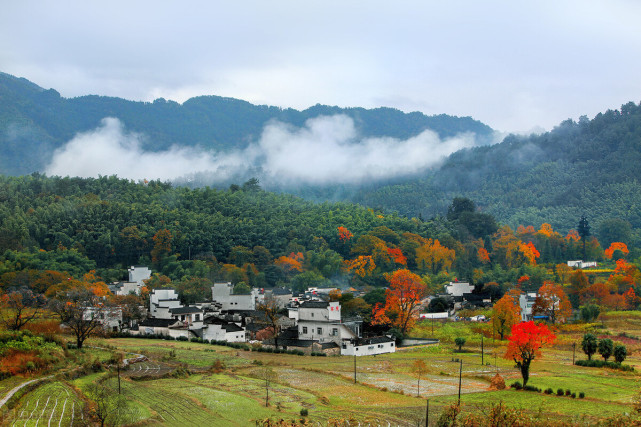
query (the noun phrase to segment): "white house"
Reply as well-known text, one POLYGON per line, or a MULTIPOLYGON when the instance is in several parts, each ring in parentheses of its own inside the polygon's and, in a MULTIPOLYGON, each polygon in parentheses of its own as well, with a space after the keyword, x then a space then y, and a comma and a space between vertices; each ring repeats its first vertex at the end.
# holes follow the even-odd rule
POLYGON ((105 331, 119 331, 122 325, 123 320, 121 307, 96 306, 84 307, 83 316, 84 320, 95 320, 100 323, 105 331))
POLYGON ((171 318, 177 321, 180 321, 189 326, 190 329, 198 329, 203 327, 203 309, 198 307, 192 306, 187 306, 185 307, 179 307, 170 309, 171 318))
POLYGON ((420 313, 419 316, 420 319, 446 319, 450 316, 448 312, 439 312, 437 313, 420 313))
POLYGON ((128 269, 129 276, 128 281, 115 283, 116 284, 109 286, 116 295, 129 295, 130 293, 134 293, 140 296, 141 289, 144 285, 144 281, 151 277, 151 271, 148 267, 142 266, 133 266, 128 269))
POLYGON ((150 295, 150 313, 151 317, 161 319, 173 319, 170 310, 182 307, 182 305, 179 300, 176 291, 172 289, 154 289, 150 295))
POLYGON ((534 304, 537 297, 537 293, 531 292, 529 293, 522 293, 519 297, 519 303, 521 311, 521 321, 528 321, 532 320, 532 308, 534 304))
POLYGON ((250 294, 238 295, 233 294, 233 286, 230 281, 225 283, 214 283, 212 290, 212 300, 222 305, 222 311, 239 310, 255 310, 261 296, 258 289, 252 289, 250 294))
POLYGON ((335 342, 339 344, 344 340, 359 338, 361 332, 361 326, 360 322, 355 322, 343 323, 341 320, 341 310, 340 303, 336 302, 306 301, 301 304, 298 308, 298 339, 303 340, 309 340, 321 342, 335 342))
POLYGON ((245 328, 240 326, 235 323, 215 318, 208 318, 204 323, 201 332, 203 339, 212 340, 232 342, 246 342, 246 332, 245 328))
POLYGON ((373 337, 371 338, 366 338, 354 340, 347 340, 342 342, 341 349, 341 355, 354 356, 364 356, 395 352, 396 350, 395 339, 388 337, 373 337))
POLYGON ((445 286, 445 290, 447 294, 453 296, 458 297, 462 297, 466 293, 470 293, 473 291, 474 287, 468 283, 464 282, 450 282, 450 284, 445 286))
POLYGON ((567 261, 567 265, 571 267, 576 268, 582 269, 590 267, 597 267, 597 262, 585 262, 581 260, 576 260, 574 261, 567 261))

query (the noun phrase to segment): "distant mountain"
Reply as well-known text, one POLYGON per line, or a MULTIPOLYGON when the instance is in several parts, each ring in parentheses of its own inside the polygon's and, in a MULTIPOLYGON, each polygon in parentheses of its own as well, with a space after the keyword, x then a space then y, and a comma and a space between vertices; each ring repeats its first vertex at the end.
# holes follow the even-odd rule
POLYGON ((197 146, 209 149, 223 150, 243 148, 259 137, 266 123, 274 120, 300 127, 309 119, 323 115, 343 114, 352 117, 360 136, 384 136, 405 139, 430 129, 443 138, 469 132, 475 134, 477 143, 491 143, 493 131, 490 127, 469 117, 456 117, 445 115, 427 116, 418 112, 406 113, 390 108, 365 109, 361 108, 343 108, 317 105, 303 111, 253 104, 240 100, 215 96, 194 97, 181 104, 160 98, 152 102, 135 102, 117 98, 91 95, 68 99, 52 89, 46 90, 25 79, 0 72, 0 173, 16 175, 42 171, 50 159, 54 150, 70 140, 79 132, 95 129, 105 117, 117 117, 127 130, 145 135, 143 149, 150 151, 164 150, 171 146, 197 146))

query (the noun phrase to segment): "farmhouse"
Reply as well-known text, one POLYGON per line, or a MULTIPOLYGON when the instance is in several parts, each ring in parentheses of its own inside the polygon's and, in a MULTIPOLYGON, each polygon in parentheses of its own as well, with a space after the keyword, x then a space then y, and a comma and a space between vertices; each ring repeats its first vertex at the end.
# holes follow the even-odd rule
POLYGON ((151 277, 151 270, 145 266, 133 266, 128 269, 129 280, 125 282, 116 282, 109 286, 110 291, 117 295, 128 295, 132 293, 140 295, 141 290, 144 285, 144 281, 151 277))
POLYGON ((531 292, 529 293, 522 293, 519 297, 519 303, 521 311, 521 321, 529 321, 533 319, 532 308, 535 302, 537 297, 537 293, 531 292))
POLYGON ((168 319, 172 318, 170 310, 181 307, 183 307, 179 300, 176 291, 172 289, 154 289, 150 296, 150 316, 154 318, 168 319))
POLYGON ((358 356, 364 356, 395 352, 396 348, 394 339, 390 337, 385 336, 381 337, 377 337, 356 339, 343 341, 341 348, 341 355, 358 356))
POLYGON ((258 302, 260 302, 262 296, 257 288, 253 288, 249 294, 242 294, 238 295, 233 293, 233 286, 231 282, 226 282, 224 283, 214 283, 212 290, 212 301, 220 303, 222 311, 239 310, 255 310, 258 302))

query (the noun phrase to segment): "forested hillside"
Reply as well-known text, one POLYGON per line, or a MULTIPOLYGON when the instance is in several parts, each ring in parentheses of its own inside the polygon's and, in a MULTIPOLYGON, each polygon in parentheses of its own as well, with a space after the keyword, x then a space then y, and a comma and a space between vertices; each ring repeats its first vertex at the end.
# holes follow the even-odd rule
POLYGON ((324 115, 344 114, 352 118, 361 137, 384 136, 405 139, 430 129, 443 138, 466 132, 475 133, 478 142, 490 143, 493 131, 490 127, 468 117, 462 118, 445 115, 427 116, 418 112, 408 114, 389 108, 366 109, 362 108, 343 108, 317 105, 303 111, 263 105, 259 106, 240 100, 215 96, 203 96, 190 99, 182 104, 157 98, 154 102, 135 102, 117 98, 92 95, 69 99, 62 97, 53 89, 46 90, 26 80, 0 73, 0 173, 16 175, 42 171, 50 160, 54 150, 70 140, 79 132, 95 129, 105 117, 117 117, 128 130, 144 135, 143 148, 149 151, 165 150, 173 145, 184 147, 198 146, 207 149, 223 150, 233 148, 244 148, 259 137, 266 123, 274 120, 300 127, 309 119, 324 115))
MULTIPOLYGON (((548 222, 556 228, 567 229, 576 226, 576 219, 584 214, 590 217, 596 229, 616 218, 637 230, 641 227, 641 187, 639 183, 641 160, 641 106, 629 102, 618 110, 609 110, 590 120, 583 116, 578 122, 569 120, 562 123, 552 131, 541 135, 527 137, 509 136, 500 144, 461 150, 451 155, 441 167, 428 176, 366 191, 360 191, 351 199, 366 205, 392 209, 403 215, 429 217, 444 213, 453 196, 464 196, 476 201, 483 211, 493 214, 499 221, 514 226, 548 222)), ((634 238, 639 242, 638 231, 634 238)))

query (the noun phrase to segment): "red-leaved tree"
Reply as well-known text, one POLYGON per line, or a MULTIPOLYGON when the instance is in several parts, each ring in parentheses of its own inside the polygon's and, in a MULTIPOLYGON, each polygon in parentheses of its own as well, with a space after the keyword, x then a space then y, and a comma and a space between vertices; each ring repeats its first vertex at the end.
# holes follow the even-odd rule
POLYGON ((421 305, 421 301, 426 295, 426 286, 419 275, 413 273, 406 269, 397 270, 391 274, 385 274, 390 285, 386 292, 386 301, 384 307, 377 303, 373 310, 373 324, 385 324, 399 329, 403 336, 411 329, 418 317, 418 313, 421 305))
POLYGON ((511 335, 508 339, 509 341, 505 358, 513 360, 520 369, 523 379, 523 387, 527 384, 529 377, 530 365, 534 357, 542 357, 541 348, 547 344, 551 344, 555 341, 556 337, 548 328, 545 324, 537 325, 532 321, 515 324, 512 328, 511 335))

